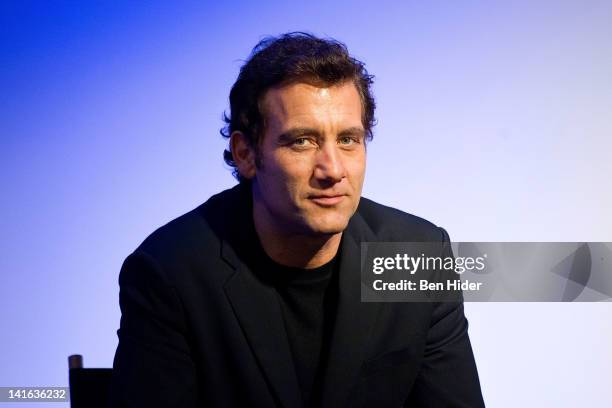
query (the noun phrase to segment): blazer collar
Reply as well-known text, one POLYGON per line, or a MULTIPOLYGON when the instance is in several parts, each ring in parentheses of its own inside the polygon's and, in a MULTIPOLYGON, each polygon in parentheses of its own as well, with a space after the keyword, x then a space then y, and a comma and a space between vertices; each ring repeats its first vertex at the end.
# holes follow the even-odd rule
POLYGON ((216 232, 221 238, 221 258, 236 271, 226 283, 224 289, 236 317, 271 389, 281 406, 302 408, 303 403, 292 355, 285 328, 281 308, 274 288, 267 283, 251 268, 259 262, 258 253, 261 249, 254 227, 252 217, 252 200, 250 183, 243 183, 217 196, 211 207, 210 218, 216 232))
MULTIPOLYGON (((237 318, 271 388, 283 407, 303 407, 299 385, 279 303, 274 289, 259 278, 250 267, 255 247, 258 243, 252 221, 252 209, 250 189, 240 186, 230 190, 241 205, 231 205, 236 216, 222 235, 221 257, 237 271, 225 284, 225 292, 237 318)), ((361 241, 375 241, 375 236, 357 211, 343 234, 339 264, 339 288, 336 317, 329 347, 328 361, 324 369, 321 407, 337 407, 346 405, 351 387, 355 382, 364 359, 365 347, 379 308, 377 303, 361 303, 360 245, 361 241)))

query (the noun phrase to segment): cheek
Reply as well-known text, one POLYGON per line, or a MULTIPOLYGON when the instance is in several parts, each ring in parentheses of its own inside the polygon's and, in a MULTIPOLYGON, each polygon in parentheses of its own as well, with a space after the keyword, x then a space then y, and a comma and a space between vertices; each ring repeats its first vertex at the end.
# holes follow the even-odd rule
POLYGON ((352 158, 348 161, 347 166, 348 172, 355 183, 360 183, 363 181, 365 174, 365 166, 366 162, 365 159, 365 155, 360 156, 352 158))
POLYGON ((277 193, 297 197, 301 195, 301 191, 307 188, 312 170, 312 164, 310 158, 298 155, 281 155, 283 156, 272 157, 268 162, 264 163, 264 170, 267 180, 268 187, 275 190, 277 193))
POLYGON ((288 154, 278 158, 275 163, 277 170, 285 180, 291 183, 299 183, 304 180, 308 181, 312 172, 313 167, 312 158, 307 155, 292 155, 288 154))

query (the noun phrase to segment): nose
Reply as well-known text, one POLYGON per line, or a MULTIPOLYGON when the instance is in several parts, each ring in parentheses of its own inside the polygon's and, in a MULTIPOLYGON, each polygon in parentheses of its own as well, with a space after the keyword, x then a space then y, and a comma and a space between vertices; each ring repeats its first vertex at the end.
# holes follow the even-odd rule
POLYGON ((346 171, 341 154, 334 144, 329 143, 324 145, 316 154, 316 162, 314 172, 314 177, 318 180, 334 184, 340 182, 346 175, 346 171))

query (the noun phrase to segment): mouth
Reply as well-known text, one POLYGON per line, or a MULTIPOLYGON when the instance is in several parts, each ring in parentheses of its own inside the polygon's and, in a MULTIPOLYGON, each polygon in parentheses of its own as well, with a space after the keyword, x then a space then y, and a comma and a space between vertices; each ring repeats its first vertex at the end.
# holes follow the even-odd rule
POLYGON ((322 206, 327 206, 327 207, 336 205, 343 201, 347 196, 343 194, 338 194, 336 195, 315 195, 309 196, 309 199, 315 203, 322 206))

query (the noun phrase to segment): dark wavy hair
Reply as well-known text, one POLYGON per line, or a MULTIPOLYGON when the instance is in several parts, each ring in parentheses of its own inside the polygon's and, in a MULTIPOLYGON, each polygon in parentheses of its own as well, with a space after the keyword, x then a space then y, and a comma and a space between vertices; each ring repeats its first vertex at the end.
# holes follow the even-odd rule
MULTIPOLYGON (((375 102, 370 88, 373 82, 373 76, 368 74, 363 63, 349 55, 346 45, 336 40, 319 38, 311 34, 302 32, 292 32, 275 37, 268 37, 259 42, 253 49, 246 63, 241 67, 239 75, 230 92, 230 116, 224 113, 223 118, 226 124, 221 130, 221 135, 229 139, 234 130, 242 132, 256 152, 265 128, 265 120, 261 107, 261 102, 267 90, 278 85, 299 82, 310 82, 327 86, 335 85, 347 81, 353 81, 360 96, 362 105, 362 121, 368 141, 372 139, 372 129, 375 124, 375 102)), ((244 181, 238 171, 230 149, 224 150, 224 160, 233 170, 234 175, 240 182, 244 181)))

